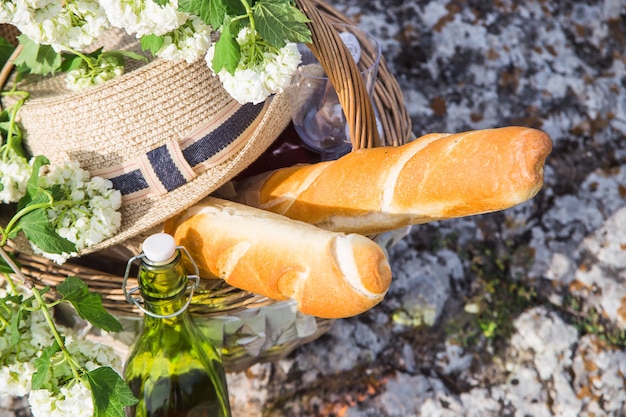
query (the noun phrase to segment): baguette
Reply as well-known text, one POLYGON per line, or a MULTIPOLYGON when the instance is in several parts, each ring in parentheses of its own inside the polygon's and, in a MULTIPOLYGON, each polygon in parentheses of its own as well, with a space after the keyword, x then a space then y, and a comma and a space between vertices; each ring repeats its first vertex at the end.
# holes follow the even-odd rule
POLYGON ((375 242, 361 235, 331 232, 269 212, 209 196, 164 224, 164 231, 174 236, 177 244, 185 247, 198 265, 202 278, 222 278, 230 285, 277 300, 294 299, 302 313, 324 318, 344 318, 359 314, 373 307, 383 299, 391 282, 391 270, 384 252, 375 242))
POLYGON ((402 146, 365 149, 354 151, 337 160, 285 168, 235 183, 235 194, 227 197, 245 204, 274 212, 329 230, 369 235, 392 230, 405 226, 502 210, 524 202, 535 196, 543 185, 543 164, 552 147, 550 138, 543 131, 521 127, 507 127, 452 134, 428 134, 402 146))

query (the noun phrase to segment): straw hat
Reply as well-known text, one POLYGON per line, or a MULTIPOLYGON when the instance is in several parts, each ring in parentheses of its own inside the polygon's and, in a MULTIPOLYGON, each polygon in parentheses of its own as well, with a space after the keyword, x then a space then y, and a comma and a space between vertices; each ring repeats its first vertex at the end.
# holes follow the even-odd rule
MULTIPOLYGON (((286 127, 290 120, 290 105, 287 94, 279 94, 258 105, 242 105, 233 100, 203 61, 190 64, 183 62, 174 63, 158 59, 126 72, 123 76, 79 93, 66 91, 61 77, 28 79, 18 87, 30 92, 31 97, 20 110, 19 117, 25 131, 25 145, 33 155, 43 154, 54 164, 70 159, 75 160, 93 176, 98 175, 110 179, 123 196, 121 229, 117 235, 95 246, 86 249, 81 254, 96 251, 124 241, 150 229, 197 202, 235 176, 261 155, 286 127)), ((120 33, 113 33, 103 42, 109 49, 137 49, 137 42, 120 33)))

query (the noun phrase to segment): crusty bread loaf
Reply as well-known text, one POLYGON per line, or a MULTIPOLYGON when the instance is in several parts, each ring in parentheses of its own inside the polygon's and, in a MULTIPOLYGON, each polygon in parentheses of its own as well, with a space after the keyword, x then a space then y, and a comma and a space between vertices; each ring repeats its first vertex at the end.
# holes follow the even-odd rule
POLYGON ((199 266, 201 276, 209 278, 223 278, 229 285, 278 300, 295 299, 302 313, 327 318, 341 318, 357 315, 373 307, 383 299, 391 282, 391 270, 383 250, 373 241, 361 235, 331 232, 269 212, 208 196, 199 203, 165 223, 164 231, 172 235, 178 244, 186 248, 199 266))
POLYGON ((236 183, 236 195, 231 199, 256 207, 271 211, 333 231, 352 232, 368 235, 396 229, 406 225, 417 224, 502 210, 524 202, 536 195, 543 183, 543 164, 552 147, 549 137, 543 131, 521 127, 507 127, 452 134, 430 134, 398 147, 386 147, 358 150, 334 161, 289 167, 236 183))

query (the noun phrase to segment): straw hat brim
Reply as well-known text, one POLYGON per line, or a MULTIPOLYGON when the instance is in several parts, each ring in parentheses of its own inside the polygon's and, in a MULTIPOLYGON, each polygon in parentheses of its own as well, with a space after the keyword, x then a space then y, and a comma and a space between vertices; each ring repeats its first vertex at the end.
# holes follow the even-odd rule
POLYGON ((61 77, 26 79, 18 88, 31 92, 31 97, 21 109, 19 117, 25 131, 25 144, 32 155, 44 155, 55 165, 72 158, 92 174, 111 179, 116 187, 124 189, 121 229, 115 236, 82 251, 83 254, 101 250, 147 231, 194 204, 230 180, 260 156, 287 126, 291 118, 290 101, 286 93, 276 95, 257 105, 242 105, 233 100, 203 60, 191 64, 157 59, 103 84, 78 93, 66 91, 61 77))

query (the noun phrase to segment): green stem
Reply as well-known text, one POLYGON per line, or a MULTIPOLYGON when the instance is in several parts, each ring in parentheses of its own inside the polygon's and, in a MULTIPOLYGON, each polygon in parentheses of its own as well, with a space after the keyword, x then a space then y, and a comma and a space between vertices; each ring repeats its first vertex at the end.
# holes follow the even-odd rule
POLYGON ((33 282, 22 273, 20 269, 15 263, 11 257, 7 254, 3 248, 3 245, 0 245, 0 256, 20 279, 23 283, 28 289, 32 289, 34 286, 33 282))
POLYGON ((0 95, 3 96, 17 96, 23 98, 24 100, 27 99, 30 95, 30 93, 26 91, 16 90, 16 85, 12 86, 11 90, 1 91, 0 90, 0 95))
POLYGON ((78 51, 66 46, 63 47, 68 50, 70 52, 78 56, 89 66, 90 70, 90 71, 94 71, 95 67, 91 58, 88 56, 79 51, 78 51))
POLYGON ((246 11, 247 16, 249 19, 250 23, 250 27, 253 33, 255 33, 255 23, 253 13, 251 8, 247 0, 240 0, 243 5, 246 11))
POLYGON ((13 91, 9 92, 2 92, 1 95, 4 96, 16 96, 20 97, 17 102, 10 107, 10 120, 9 127, 7 133, 7 140, 6 147, 4 147, 2 155, 2 160, 6 160, 8 154, 11 150, 21 156, 23 156, 23 149, 15 149, 14 137, 15 137, 17 114, 21 107, 29 97, 29 93, 24 91, 13 91))
POLYGON ((32 292, 40 307, 39 308, 44 316, 49 327, 58 345, 69 365, 73 375, 77 380, 81 380, 81 373, 85 373, 85 370, 77 364, 67 349, 61 336, 58 331, 46 304, 37 288, 33 287, 32 292))
POLYGON ((14 140, 13 142, 14 137, 15 125, 18 111, 28 97, 26 96, 18 101, 11 110, 11 113, 9 127, 7 135, 7 144, 10 148, 14 150, 14 140))
POLYGON ((47 307, 50 308, 52 308, 62 303, 64 301, 59 299, 60 300, 57 300, 47 303, 47 307))
POLYGON ((18 293, 17 292, 17 288, 15 284, 9 275, 10 274, 5 274, 5 279, 8 283, 11 289, 11 293, 14 294, 18 293))
MULTIPOLYGON (((6 327, 10 325, 10 323, 1 313, 0 316, 0 331, 4 330, 6 327)), ((2 308, 5 312, 10 314, 11 313, 9 310, 6 306, 2 306, 2 308)))

